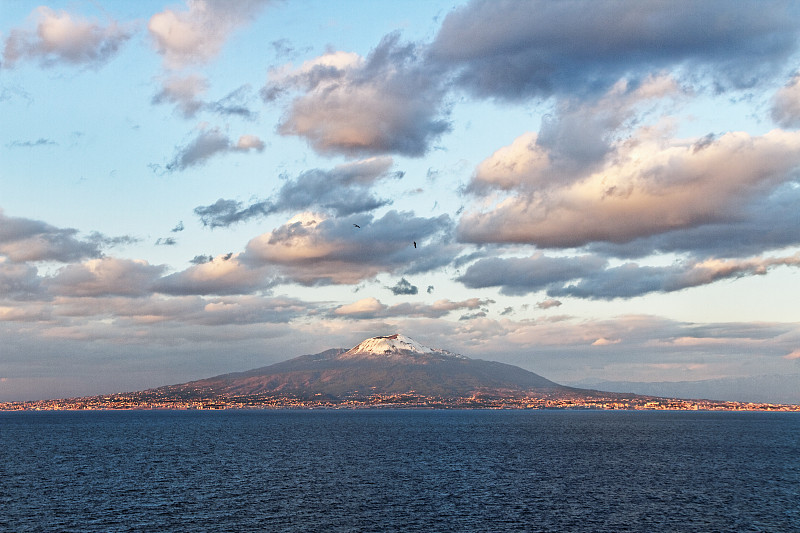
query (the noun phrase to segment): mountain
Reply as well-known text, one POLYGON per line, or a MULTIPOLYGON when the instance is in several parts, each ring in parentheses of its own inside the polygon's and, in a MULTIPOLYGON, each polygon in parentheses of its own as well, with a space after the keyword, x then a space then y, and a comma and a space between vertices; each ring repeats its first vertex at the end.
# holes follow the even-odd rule
POLYGON ((697 409, 800 410, 800 406, 777 406, 767 403, 759 405, 709 400, 681 400, 670 394, 639 395, 630 393, 604 392, 560 385, 534 373, 509 364, 469 358, 446 350, 429 348, 401 334, 368 338, 350 350, 334 349, 311 355, 306 355, 257 369, 141 391, 88 397, 0 404, 0 410, 165 409, 283 408, 348 407, 465 408, 658 409, 697 409))
POLYGON ((470 358, 444 350, 429 348, 401 334, 368 338, 350 350, 334 349, 311 355, 305 355, 264 367, 244 372, 233 373, 157 389, 161 395, 184 396, 188 393, 210 396, 288 395, 298 397, 313 397, 319 395, 335 398, 413 393, 419 396, 454 397, 468 397, 476 394, 506 396, 534 394, 545 395, 574 391, 521 368, 507 364, 470 358))
POLYGON ((743 378, 727 378, 691 381, 669 382, 647 382, 613 381, 589 378, 569 384, 575 387, 584 387, 617 393, 628 393, 666 397, 691 398, 703 398, 708 400, 766 403, 800 404, 800 375, 766 375, 743 378))

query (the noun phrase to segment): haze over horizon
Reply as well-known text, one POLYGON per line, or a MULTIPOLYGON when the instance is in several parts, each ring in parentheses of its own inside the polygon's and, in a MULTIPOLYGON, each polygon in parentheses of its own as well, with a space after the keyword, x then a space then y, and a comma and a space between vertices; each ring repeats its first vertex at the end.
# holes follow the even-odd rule
POLYGON ((800 375, 800 72, 800 5, 789 1, 621 2, 481 1, 373 2, 219 1, 77 1, 0 3, 0 402, 138 390, 255 368, 305 354, 354 346, 368 337, 401 332, 427 346, 520 366, 561 384, 587 379, 640 382, 752 379, 767 375, 800 375))

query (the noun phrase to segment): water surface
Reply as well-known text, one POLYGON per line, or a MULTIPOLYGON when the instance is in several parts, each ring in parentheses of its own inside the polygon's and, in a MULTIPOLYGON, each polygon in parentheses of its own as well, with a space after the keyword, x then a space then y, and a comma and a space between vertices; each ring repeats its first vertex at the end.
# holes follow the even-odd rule
POLYGON ((625 531, 800 531, 800 415, 796 413, 537 411, 419 411, 362 410, 356 411, 259 411, 181 412, 168 411, 0 413, 0 531, 195 531, 202 532, 265 531, 550 531, 554 532, 625 531))

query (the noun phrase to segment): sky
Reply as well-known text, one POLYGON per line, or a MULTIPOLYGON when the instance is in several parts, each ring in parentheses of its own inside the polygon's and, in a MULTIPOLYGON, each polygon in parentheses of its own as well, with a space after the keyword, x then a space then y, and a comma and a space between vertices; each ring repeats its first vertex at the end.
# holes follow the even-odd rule
POLYGON ((43 3, 0 1, 0 401, 18 401, 138 390, 254 368, 330 348, 351 348, 366 338, 400 332, 430 347, 517 365, 564 384, 587 378, 636 381, 688 381, 800 374, 800 4, 788 1, 395 1, 74 1, 43 3))

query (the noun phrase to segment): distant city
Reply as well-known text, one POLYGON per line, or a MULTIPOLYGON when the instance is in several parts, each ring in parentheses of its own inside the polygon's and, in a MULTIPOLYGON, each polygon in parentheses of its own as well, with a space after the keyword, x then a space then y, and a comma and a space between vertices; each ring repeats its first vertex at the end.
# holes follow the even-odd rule
POLYGON ((366 396, 355 394, 349 397, 339 398, 310 397, 272 396, 257 395, 218 397, 197 397, 181 398, 147 391, 134 393, 24 402, 0 403, 0 410, 7 411, 109 410, 208 410, 233 409, 354 409, 377 408, 428 409, 556 409, 633 410, 667 410, 678 411, 701 410, 726 411, 791 411, 800 412, 800 405, 663 398, 615 394, 593 397, 500 397, 475 395, 470 397, 447 398, 418 395, 412 391, 405 394, 379 394, 366 396))

